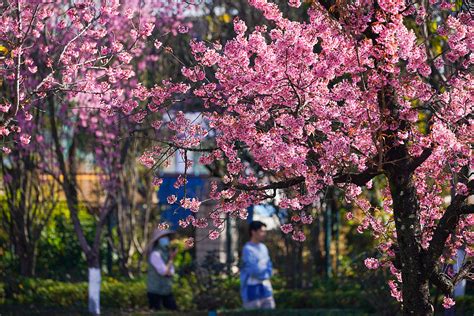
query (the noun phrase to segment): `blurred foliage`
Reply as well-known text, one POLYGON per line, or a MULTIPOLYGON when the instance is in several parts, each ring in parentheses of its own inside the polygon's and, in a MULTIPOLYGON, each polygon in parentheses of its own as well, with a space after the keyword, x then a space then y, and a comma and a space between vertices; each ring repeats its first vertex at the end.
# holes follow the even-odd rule
POLYGON ((226 265, 219 262, 216 252, 209 252, 201 264, 193 268, 190 272, 183 275, 176 280, 175 285, 175 289, 176 299, 179 306, 186 310, 191 310, 195 309, 202 310, 212 310, 224 307, 227 308, 238 308, 241 304, 239 290, 240 285, 238 275, 233 274, 229 275, 224 273, 226 265), (189 288, 190 292, 184 290, 189 288))
MULTIPOLYGON (((54 214, 52 223, 42 233, 42 237, 39 242, 38 247, 37 268, 37 275, 47 278, 52 278, 62 280, 79 280, 87 278, 87 264, 79 244, 72 225, 68 217, 64 213, 54 214)), ((94 223, 92 219, 82 221, 86 236, 89 240, 93 238, 94 230, 94 223)))
MULTIPOLYGON (((39 306, 73 308, 85 308, 87 303, 87 282, 78 282, 87 280, 87 266, 66 210, 64 205, 55 210, 52 219, 43 232, 38 244, 37 273, 38 279, 27 279, 18 277, 17 262, 8 247, 8 235, 0 229, 0 275, 2 284, 0 286, 0 304, 28 306, 39 306)), ((294 288, 283 274, 276 274, 272 279, 278 309, 309 309, 330 308, 347 309, 380 315, 395 315, 399 309, 398 305, 390 295, 390 291, 387 285, 388 273, 382 270, 368 270, 363 263, 364 258, 377 256, 373 239, 368 233, 359 234, 356 230, 356 223, 348 220, 344 234, 346 251, 340 256, 339 274, 332 278, 325 278, 320 274, 309 274, 305 270, 292 273, 305 273, 304 277, 309 279, 305 288, 294 288)), ((226 270, 228 266, 218 261, 218 253, 210 253, 201 264, 197 265, 190 251, 185 249, 184 240, 176 239, 172 242, 180 251, 175 260, 177 274, 175 278, 174 291, 178 305, 182 311, 240 308, 239 275, 226 270)), ((101 302, 105 308, 132 309, 144 309, 147 305, 146 286, 143 275, 134 280, 125 279, 117 270, 112 271, 115 278, 107 276, 106 269, 101 269, 104 271, 101 292, 101 302)), ((83 209, 80 214, 82 223, 88 239, 93 238, 94 228, 94 218, 83 209)), ((464 314, 472 313, 474 309, 474 297, 468 296, 457 300, 456 308, 464 314)), ((105 267, 106 239, 104 238, 101 251, 103 267, 105 267)), ((293 315, 318 315, 316 314, 304 314, 303 310, 293 315)), ((275 266, 280 267, 286 263, 276 261, 275 266)), ((335 310, 333 315, 341 315, 335 310)))
MULTIPOLYGON (((374 315, 398 315, 398 307, 389 296, 388 289, 381 283, 385 277, 383 273, 374 277, 366 278, 371 273, 363 273, 354 278, 344 278, 322 279, 315 280, 313 289, 293 289, 277 288, 278 280, 274 281, 275 297, 278 310, 270 315, 374 315)), ((0 307, 0 313, 9 306, 22 306, 30 308, 53 307, 62 307, 68 310, 85 308, 87 303, 87 282, 70 283, 45 279, 18 278, 10 284, 0 283, 0 303, 7 305, 0 307)), ((173 290, 179 308, 183 311, 219 309, 218 310, 234 310, 226 312, 219 312, 219 315, 255 315, 250 312, 238 311, 241 305, 239 293, 239 280, 237 275, 227 276, 220 274, 212 275, 212 281, 207 281, 200 275, 194 272, 181 277, 176 276, 177 280, 174 285, 173 290)), ((147 307, 146 284, 144 279, 123 281, 104 276, 101 289, 101 303, 104 309, 142 310, 147 307)), ((474 296, 465 296, 456 300, 456 310, 459 315, 471 315, 474 311, 474 296)))

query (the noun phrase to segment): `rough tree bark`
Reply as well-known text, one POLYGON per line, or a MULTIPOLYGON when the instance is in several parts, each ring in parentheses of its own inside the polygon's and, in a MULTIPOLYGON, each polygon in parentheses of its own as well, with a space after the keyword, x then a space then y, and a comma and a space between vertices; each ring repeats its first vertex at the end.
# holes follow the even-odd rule
POLYGON ((389 180, 393 204, 398 246, 400 250, 402 280, 403 313, 407 315, 431 315, 434 309, 430 301, 429 284, 429 280, 424 272, 423 261, 423 253, 419 239, 421 235, 420 218, 420 212, 415 189, 412 182, 412 174, 405 172, 389 175, 389 180))
POLYGON ((50 121, 51 134, 53 139, 55 155, 57 160, 61 177, 57 179, 62 187, 64 192, 72 223, 80 245, 81 249, 85 255, 88 267, 89 293, 88 300, 89 312, 93 314, 100 314, 100 285, 101 281, 100 262, 100 244, 102 231, 108 215, 113 207, 109 194, 106 198, 104 204, 99 210, 99 221, 96 223, 94 239, 91 246, 87 240, 79 218, 79 203, 77 181, 76 177, 77 173, 76 168, 76 142, 74 132, 72 135, 72 141, 68 151, 68 156, 66 157, 62 149, 55 109, 55 101, 54 97, 49 97, 48 102, 50 121))

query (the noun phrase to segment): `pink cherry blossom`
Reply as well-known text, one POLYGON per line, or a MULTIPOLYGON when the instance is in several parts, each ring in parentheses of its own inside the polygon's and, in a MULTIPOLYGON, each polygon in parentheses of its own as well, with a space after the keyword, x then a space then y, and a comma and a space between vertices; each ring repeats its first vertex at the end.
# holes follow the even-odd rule
POLYGON ((288 0, 288 4, 293 7, 297 8, 301 6, 301 0, 288 0))
POLYGON ((303 231, 293 231, 292 238, 293 240, 297 241, 302 242, 306 240, 306 237, 303 231))
POLYGON ((455 301, 450 297, 444 297, 443 300, 443 307, 446 309, 448 309, 454 306, 455 305, 455 301))
POLYGON ((186 178, 184 176, 180 175, 177 179, 173 186, 177 189, 183 186, 188 182, 186 178))
POLYGON ((301 222, 306 225, 310 225, 313 221, 313 216, 311 215, 303 215, 301 218, 301 222))
POLYGON ((247 219, 248 215, 248 211, 246 209, 243 209, 239 210, 239 218, 243 220, 247 219))
POLYGON ((210 231, 209 235, 209 239, 214 240, 218 238, 219 238, 220 234, 218 231, 214 230, 210 231))
POLYGON ((172 204, 176 203, 177 199, 178 198, 174 195, 171 195, 167 197, 167 200, 168 204, 172 204))
POLYGON ((159 223, 157 227, 160 230, 165 230, 169 229, 169 224, 165 222, 161 222, 163 223, 159 223))
POLYGON ((181 33, 188 33, 189 31, 189 30, 188 26, 184 25, 180 25, 178 28, 178 32, 181 33))
POLYGON ((379 268, 380 264, 379 260, 374 258, 366 258, 364 261, 364 263, 368 269, 375 269, 379 268))
POLYGON ((193 212, 198 212, 200 207, 201 203, 198 199, 194 198, 183 198, 180 202, 180 204, 183 208, 191 210, 193 212))
POLYGON ((160 49, 162 46, 162 42, 161 42, 157 40, 154 42, 154 46, 156 49, 160 49))
POLYGON ((26 134, 22 134, 20 137, 20 142, 25 145, 29 144, 31 139, 31 136, 26 134))
POLYGON ((287 234, 293 231, 293 227, 292 224, 283 224, 285 225, 281 225, 281 229, 283 233, 287 234))
POLYGON ((163 183, 163 179, 162 178, 154 177, 152 181, 152 184, 157 187, 158 187, 163 183))

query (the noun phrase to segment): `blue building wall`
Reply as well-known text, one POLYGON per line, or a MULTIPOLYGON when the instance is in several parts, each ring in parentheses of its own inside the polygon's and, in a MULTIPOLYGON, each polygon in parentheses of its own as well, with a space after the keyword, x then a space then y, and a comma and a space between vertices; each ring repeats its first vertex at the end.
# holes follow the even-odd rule
POLYGON ((186 198, 197 198, 201 200, 206 199, 206 186, 207 178, 196 176, 187 176, 188 182, 185 187, 181 187, 177 189, 173 186, 179 176, 175 175, 162 175, 163 182, 157 192, 158 202, 161 212, 161 220, 169 223, 171 229, 178 229, 178 221, 185 218, 189 215, 195 214, 190 211, 174 205, 169 205, 167 202, 167 197, 171 195, 176 195, 179 201, 184 197, 185 189, 186 189, 186 198))

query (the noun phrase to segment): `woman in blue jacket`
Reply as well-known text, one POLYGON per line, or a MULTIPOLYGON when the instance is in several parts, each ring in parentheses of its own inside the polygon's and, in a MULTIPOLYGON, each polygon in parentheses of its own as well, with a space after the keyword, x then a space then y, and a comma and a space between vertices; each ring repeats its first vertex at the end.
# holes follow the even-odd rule
POLYGON ((250 241, 245 244, 242 253, 242 264, 240 272, 241 290, 241 294, 244 308, 249 309, 275 309, 275 302, 273 296, 273 292, 270 280, 272 273, 272 264, 267 247, 262 243, 266 234, 266 225, 259 221, 252 221, 249 228, 250 241))

